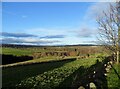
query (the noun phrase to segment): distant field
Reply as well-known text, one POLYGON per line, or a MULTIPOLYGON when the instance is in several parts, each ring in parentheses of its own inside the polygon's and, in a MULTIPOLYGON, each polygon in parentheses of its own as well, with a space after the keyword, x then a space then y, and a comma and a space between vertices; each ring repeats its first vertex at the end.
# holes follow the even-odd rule
MULTIPOLYGON (((30 48, 18 48, 6 47, 2 47, 0 50, 2 49, 2 54, 9 54, 18 56, 25 55, 31 55, 32 53, 39 52, 45 52, 50 51, 50 50, 39 47, 39 48, 32 47, 30 48)), ((58 49, 59 49, 59 48, 58 47, 58 49)), ((51 49, 51 51, 52 51, 52 50, 51 49)))
POLYGON ((80 51, 82 53, 88 53, 92 54, 96 53, 100 53, 103 52, 98 49, 104 50, 104 49, 98 46, 99 47, 95 46, 86 46, 88 47, 84 46, 80 46, 76 47, 77 46, 73 47, 75 46, 72 46, 68 47, 32 47, 28 48, 30 47, 26 48, 21 48, 23 47, 19 48, 13 47, 15 48, 11 47, 4 47, 0 48, 1 51, 2 49, 2 54, 9 54, 19 56, 26 55, 30 55, 36 52, 53 52, 51 51, 60 52, 73 51, 77 50, 75 51, 80 51))
POLYGON ((24 49, 20 48, 22 49, 18 48, 20 49, 15 48, 11 48, 3 47, 2 50, 2 54, 9 54, 18 56, 25 55, 31 55, 33 52, 31 50, 27 49, 24 49))
POLYGON ((75 46, 71 47, 73 46, 65 47, 26 47, 28 48, 22 47, 17 47, 13 46, 15 47, 2 47, 2 54, 1 52, 2 56, 4 54, 3 58, 3 62, 1 62, 5 65, 6 64, 16 63, 25 61, 25 64, 29 59, 29 62, 33 62, 53 60, 58 60, 66 58, 76 58, 74 57, 79 58, 77 57, 81 58, 85 58, 89 55, 91 58, 94 55, 101 53, 99 50, 99 47, 93 46, 95 47, 89 46, 87 47, 83 46, 73 47, 75 46))

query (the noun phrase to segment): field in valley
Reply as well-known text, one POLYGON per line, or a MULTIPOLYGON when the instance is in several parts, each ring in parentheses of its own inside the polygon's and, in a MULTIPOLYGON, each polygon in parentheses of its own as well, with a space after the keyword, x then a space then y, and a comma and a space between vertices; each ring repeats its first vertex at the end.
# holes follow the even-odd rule
MULTIPOLYGON (((105 60, 110 61, 106 59, 109 55, 108 51, 104 50, 105 49, 99 46, 65 46, 67 47, 62 46, 58 47, 56 46, 54 47, 2 47, 2 54, 0 55, 4 55, 4 59, 2 57, 3 65, 1 65, 2 69, 2 82, 3 88, 13 87, 20 88, 39 89, 56 89, 66 87, 66 88, 75 87, 76 89, 80 87, 80 86, 84 86, 86 88, 88 84, 92 82, 96 83, 97 87, 101 87, 93 80, 96 80, 100 82, 102 88, 103 87, 118 87, 118 85, 111 85, 111 82, 115 81, 115 83, 119 82, 119 80, 117 76, 114 72, 115 71, 111 69, 109 73, 107 73, 107 77, 103 75, 107 72, 103 71, 105 70, 104 64, 107 62, 105 60), (116 77, 117 78, 112 78, 112 76, 116 77)), ((115 70, 119 69, 120 67, 116 67, 116 65, 114 65, 115 70)), ((117 73, 120 75, 120 72, 117 73)))

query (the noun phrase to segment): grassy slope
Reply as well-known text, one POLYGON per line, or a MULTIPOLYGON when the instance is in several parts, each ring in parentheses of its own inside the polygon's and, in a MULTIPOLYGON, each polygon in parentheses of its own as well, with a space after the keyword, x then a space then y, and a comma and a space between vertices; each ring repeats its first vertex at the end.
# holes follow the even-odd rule
MULTIPOLYGON (((78 60, 71 62, 65 62, 54 63, 40 64, 21 66, 5 68, 3 68, 3 86, 15 86, 17 83, 17 86, 23 86, 36 87, 36 84, 38 87, 42 87, 46 89, 46 87, 48 88, 53 87, 59 85, 59 83, 63 81, 64 79, 70 75, 81 66, 87 67, 95 63, 96 62, 96 58, 91 58, 84 60, 85 59, 79 60, 78 60), (29 86, 30 85, 32 86, 29 86)), ((29 55, 33 53, 34 52, 39 51, 45 51, 43 50, 26 49, 7 48, 3 48, 3 53, 6 54, 13 54, 18 56, 23 55, 29 55)), ((25 61, 27 62, 21 62, 24 63, 30 62, 30 63, 46 61, 55 60, 57 59, 53 58, 47 57, 49 58, 44 58, 40 59, 25 61)), ((94 54, 93 56, 95 56, 94 54)))
POLYGON ((81 66, 83 66, 87 67, 95 63, 96 62, 96 58, 90 58, 92 59, 88 59, 76 60, 77 61, 63 63, 62 61, 58 63, 57 64, 53 62, 54 63, 42 64, 33 65, 23 66, 16 67, 4 68, 3 71, 3 86, 14 86, 16 84, 19 86, 24 86, 35 87, 37 85, 38 87, 42 87, 44 88, 49 87, 53 87, 59 85, 60 81, 61 82, 67 77, 71 74, 81 66))
MULTIPOLYGON (((120 88, 120 80, 117 75, 113 69, 111 69, 110 72, 109 72, 107 77, 108 85, 109 88, 116 88, 116 89, 120 88)), ((118 73, 120 77, 120 63, 119 65, 115 64, 113 65, 115 66, 113 66, 118 73)))
POLYGON ((69 61, 57 62, 53 62, 49 63, 48 61, 48 63, 34 64, 23 66, 19 66, 7 67, 3 68, 3 72, 2 70, 3 76, 3 86, 13 86, 21 80, 25 78, 26 78, 40 74, 46 71, 51 70, 55 68, 57 68, 65 64, 65 63, 72 62, 68 60, 69 61))

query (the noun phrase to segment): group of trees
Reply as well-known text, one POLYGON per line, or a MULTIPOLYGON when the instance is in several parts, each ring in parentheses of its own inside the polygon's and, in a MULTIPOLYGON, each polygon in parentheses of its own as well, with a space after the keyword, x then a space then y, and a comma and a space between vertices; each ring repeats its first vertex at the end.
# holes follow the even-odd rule
POLYGON ((106 13, 106 11, 103 11, 103 15, 98 17, 97 20, 97 22, 99 26, 98 30, 99 28, 99 37, 100 35, 99 40, 100 42, 105 45, 105 47, 111 51, 114 55, 116 62, 119 63, 120 53, 120 1, 116 1, 118 2, 110 3, 109 5, 109 9, 106 13))

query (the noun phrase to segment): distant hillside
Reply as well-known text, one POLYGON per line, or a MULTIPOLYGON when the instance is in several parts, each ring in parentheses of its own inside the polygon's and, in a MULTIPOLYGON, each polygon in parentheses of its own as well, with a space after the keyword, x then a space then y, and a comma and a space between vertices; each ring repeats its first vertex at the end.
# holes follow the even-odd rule
POLYGON ((50 46, 46 45, 48 46, 44 45, 23 45, 11 44, 0 44, 1 47, 14 47, 12 48, 17 47, 17 48, 21 47, 19 48, 24 47, 59 47, 72 46, 98 46, 100 45, 88 44, 83 44, 71 45, 56 45, 50 46))

